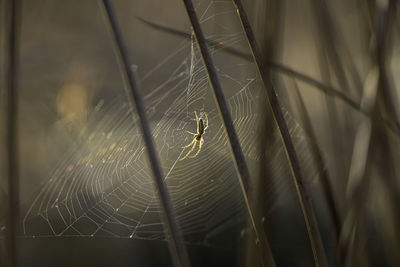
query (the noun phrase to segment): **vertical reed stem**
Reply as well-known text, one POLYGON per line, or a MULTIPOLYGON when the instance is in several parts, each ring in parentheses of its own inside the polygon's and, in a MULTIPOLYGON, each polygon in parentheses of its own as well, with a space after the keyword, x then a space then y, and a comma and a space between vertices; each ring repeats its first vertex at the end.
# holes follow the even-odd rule
POLYGON ((213 60, 208 49, 207 41, 203 33, 192 2, 191 0, 183 0, 202 56, 203 62, 206 68, 214 97, 221 117, 224 124, 224 128, 228 138, 231 147, 236 169, 237 169, 239 182, 241 186, 243 196, 249 213, 250 219, 254 229, 259 242, 262 247, 258 246, 261 252, 263 266, 275 266, 275 264, 269 244, 265 236, 262 225, 259 220, 255 219, 255 215, 250 206, 248 194, 251 194, 252 189, 250 185, 250 177, 248 168, 239 141, 222 89, 213 60))
POLYGON ((166 185, 164 184, 162 170, 153 140, 152 135, 145 111, 143 98, 142 96, 134 74, 130 69, 130 65, 128 57, 128 51, 122 38, 122 34, 118 24, 112 4, 109 0, 103 0, 104 8, 108 18, 116 48, 116 52, 122 69, 125 80, 128 98, 132 106, 135 104, 139 118, 144 140, 148 151, 149 160, 153 173, 154 182, 156 186, 160 199, 163 208, 164 214, 166 220, 167 236, 170 235, 169 240, 170 253, 175 266, 184 267, 189 267, 190 263, 184 242, 183 235, 179 227, 170 197, 166 185))
POLYGON ((328 266, 324 250, 320 233, 318 229, 317 221, 314 212, 311 201, 305 189, 304 184, 305 183, 300 166, 290 134, 283 115, 277 95, 274 88, 270 83, 269 76, 265 67, 262 62, 261 54, 256 43, 255 37, 243 6, 240 0, 232 0, 236 8, 256 63, 261 74, 267 93, 269 102, 280 133, 284 144, 285 151, 287 155, 298 197, 305 221, 308 232, 316 266, 324 267, 328 266))

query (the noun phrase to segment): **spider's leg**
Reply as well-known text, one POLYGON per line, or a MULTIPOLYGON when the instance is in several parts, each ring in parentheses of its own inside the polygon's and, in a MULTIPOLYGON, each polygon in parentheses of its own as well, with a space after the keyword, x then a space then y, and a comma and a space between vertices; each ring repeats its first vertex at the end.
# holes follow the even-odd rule
POLYGON ((182 160, 189 156, 194 149, 197 143, 197 139, 194 139, 194 143, 192 147, 188 153, 181 159, 179 160, 182 160))
POLYGON ((205 116, 206 120, 206 125, 204 129, 204 132, 208 127, 208 117, 206 112, 203 112, 205 116))
POLYGON ((194 111, 196 120, 197 132, 199 132, 199 123, 197 113, 198 112, 194 111))
POLYGON ((202 137, 199 144, 199 148, 196 154, 192 157, 190 158, 195 158, 200 152, 202 148, 204 141, 203 137, 202 137))
POLYGON ((185 146, 181 148, 186 148, 192 145, 196 140, 196 138, 194 138, 191 143, 186 146, 185 146))
POLYGON ((185 131, 188 133, 193 135, 197 135, 197 134, 189 131, 185 131))

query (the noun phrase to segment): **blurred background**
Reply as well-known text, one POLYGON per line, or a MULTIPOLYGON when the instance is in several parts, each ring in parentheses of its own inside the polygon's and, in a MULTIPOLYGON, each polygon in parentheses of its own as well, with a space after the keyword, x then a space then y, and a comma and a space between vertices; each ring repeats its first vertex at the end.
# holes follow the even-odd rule
MULTIPOLYGON (((115 11, 129 54, 130 68, 138 77, 147 115, 167 186, 192 266, 400 266, 399 167, 400 116, 397 72, 400 67, 398 40, 400 21, 397 1, 393 0, 289 0, 242 0, 260 51, 254 58, 233 0, 193 0, 195 9, 206 38, 250 174, 250 190, 243 190, 223 123, 183 1, 139 1, 113 0, 115 11), (195 111, 204 122, 208 116, 209 125, 203 136, 205 141, 200 153, 197 143, 192 154, 183 160, 194 137, 186 132, 196 132, 195 111), (271 102, 271 89, 276 92, 279 106, 271 102)), ((130 103, 124 89, 124 70, 120 67, 108 20, 101 1, 20 0, 16 33, 17 69, 15 73, 17 98, 16 128, 17 158, 12 164, 18 170, 17 205, 16 244, 17 266, 174 266, 168 247, 168 236, 164 232, 163 212, 153 185, 153 177, 135 108, 130 103)), ((10 58, 10 0, 0 0, 0 113, 1 117, 0 242, 0 266, 11 266, 7 236, 7 224, 9 193, 8 132, 7 115, 9 104, 7 91, 10 74, 7 69, 10 58)))

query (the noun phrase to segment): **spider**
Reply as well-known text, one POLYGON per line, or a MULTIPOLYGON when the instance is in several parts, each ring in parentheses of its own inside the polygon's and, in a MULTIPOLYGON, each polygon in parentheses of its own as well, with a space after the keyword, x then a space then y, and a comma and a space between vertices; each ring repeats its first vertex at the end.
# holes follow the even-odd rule
POLYGON ((197 127, 197 133, 189 132, 191 131, 185 131, 188 133, 194 135, 194 138, 191 143, 186 146, 182 147, 185 148, 192 146, 188 153, 180 160, 182 160, 188 157, 192 152, 196 146, 197 142, 201 142, 199 144, 199 148, 196 154, 192 157, 190 158, 195 158, 200 152, 202 148, 204 141, 203 135, 208 127, 208 117, 206 113, 204 111, 205 119, 205 126, 202 118, 198 119, 197 113, 195 110, 195 115, 197 127))

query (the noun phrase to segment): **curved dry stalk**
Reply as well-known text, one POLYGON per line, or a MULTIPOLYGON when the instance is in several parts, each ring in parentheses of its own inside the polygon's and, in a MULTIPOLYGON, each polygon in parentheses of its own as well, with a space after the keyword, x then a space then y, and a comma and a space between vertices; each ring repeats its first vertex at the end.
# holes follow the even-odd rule
MULTIPOLYGON (((308 84, 329 96, 340 100, 356 111, 369 117, 371 115, 361 109, 360 104, 353 100, 338 89, 330 85, 325 84, 305 74, 295 70, 289 67, 273 61, 266 61, 266 67, 270 68, 271 71, 280 73, 300 80, 308 84)), ((237 50, 223 43, 208 39, 206 39, 207 44, 214 47, 217 50, 221 50, 238 57, 250 61, 254 60, 252 56, 246 53, 237 50)), ((138 16, 137 19, 156 30, 165 32, 188 39, 192 38, 191 34, 175 29, 148 21, 138 16)), ((386 119, 382 118, 387 128, 397 135, 400 135, 400 124, 386 119)))
POLYGON ((274 88, 270 82, 268 70, 263 66, 261 54, 256 43, 255 37, 244 9, 240 0, 232 0, 236 8, 249 44, 266 89, 270 106, 274 115, 274 118, 277 124, 280 135, 284 144, 284 148, 287 155, 292 175, 299 201, 306 225, 310 242, 314 257, 315 264, 318 266, 328 266, 317 222, 310 198, 304 185, 305 183, 301 169, 293 143, 285 120, 283 115, 277 95, 274 88))
POLYGON ((145 111, 144 101, 139 88, 136 77, 129 67, 128 52, 124 42, 122 38, 122 34, 117 21, 113 7, 110 0, 103 0, 103 5, 109 28, 113 38, 115 51, 117 55, 120 65, 122 74, 124 79, 126 92, 129 102, 132 106, 136 106, 136 110, 139 118, 141 128, 148 153, 149 162, 153 173, 154 183, 158 193, 163 210, 166 223, 166 229, 167 235, 170 235, 168 239, 171 257, 175 266, 184 267, 190 267, 191 265, 184 241, 183 235, 179 226, 171 200, 168 191, 167 187, 164 183, 164 178, 161 167, 153 140, 152 135, 145 111))
POLYGON ((250 176, 247 164, 233 123, 229 109, 226 102, 214 63, 208 48, 208 44, 202 30, 193 5, 192 0, 183 0, 188 16, 192 26, 193 30, 209 79, 216 104, 224 125, 225 132, 228 138, 230 144, 235 165, 238 175, 237 175, 242 190, 242 194, 247 208, 252 225, 256 235, 256 243, 259 244, 257 247, 262 258, 262 264, 265 266, 275 266, 275 262, 263 228, 259 220, 257 220, 253 209, 249 200, 249 193, 252 189, 250 183, 250 176))
MULTIPOLYGON (((297 71, 289 67, 276 62, 270 61, 265 62, 271 70, 302 80, 304 82, 309 84, 328 95, 339 99, 343 101, 352 108, 359 112, 363 113, 364 112, 360 109, 360 105, 339 90, 329 85, 327 85, 307 75, 297 71)), ((207 44, 213 47, 217 50, 221 50, 238 57, 249 61, 253 61, 253 57, 247 53, 237 50, 221 42, 218 42, 210 39, 206 39, 207 44)), ((182 37, 187 39, 191 39, 192 35, 188 33, 175 29, 162 25, 157 24, 144 19, 138 16, 137 19, 156 30, 166 32, 176 36, 182 37)))

